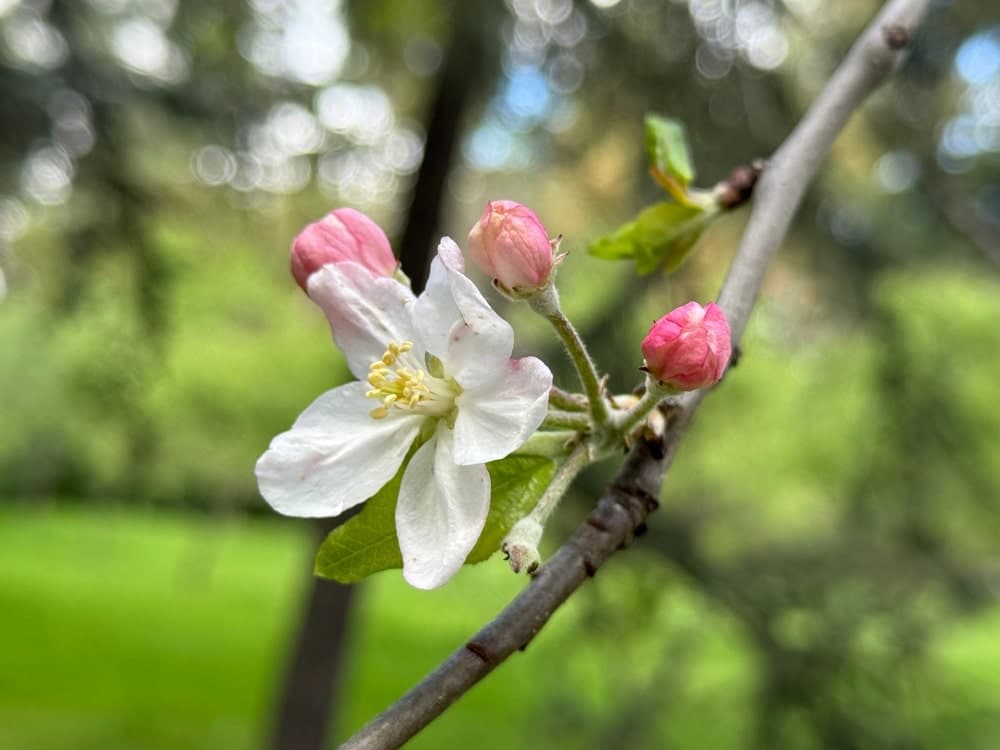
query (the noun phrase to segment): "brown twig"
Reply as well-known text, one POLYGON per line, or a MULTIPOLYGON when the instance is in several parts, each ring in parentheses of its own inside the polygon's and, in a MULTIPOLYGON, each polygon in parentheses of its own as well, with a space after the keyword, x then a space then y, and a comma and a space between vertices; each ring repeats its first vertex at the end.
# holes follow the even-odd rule
MULTIPOLYGON (((389 750, 401 746, 515 651, 525 647, 555 611, 588 577, 592 576, 611 555, 643 530, 648 515, 656 506, 660 484, 693 413, 704 394, 700 390, 680 397, 671 409, 663 438, 636 443, 611 487, 577 531, 539 571, 532 582, 498 616, 404 696, 342 745, 343 750, 389 750)), ((806 115, 775 154, 757 185, 752 214, 718 299, 729 320, 735 343, 743 333, 767 268, 785 236, 805 190, 842 127, 871 91, 888 76, 927 11, 929 0, 890 0, 859 38, 806 115)))

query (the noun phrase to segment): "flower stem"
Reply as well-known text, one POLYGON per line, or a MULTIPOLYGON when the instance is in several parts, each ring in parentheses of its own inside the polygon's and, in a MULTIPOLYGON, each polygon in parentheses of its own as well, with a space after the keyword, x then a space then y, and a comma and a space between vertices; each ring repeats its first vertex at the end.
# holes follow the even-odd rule
POLYGON ((590 447, 585 441, 574 448, 567 459, 559 466, 545 491, 537 504, 528 517, 543 526, 559 503, 575 477, 590 463, 590 447))
POLYGON ((627 438, 635 429, 667 396, 671 395, 671 391, 662 387, 654 378, 647 377, 645 392, 638 402, 626 411, 617 412, 612 416, 614 428, 622 438, 627 438))
POLYGON ((573 448, 580 438, 579 431, 575 430, 557 430, 555 431, 539 431, 534 434, 521 446, 512 455, 542 456, 556 460, 563 460, 571 453, 573 448))
POLYGON ((581 394, 573 393, 562 389, 556 386, 552 386, 549 393, 549 402, 551 406, 561 409, 572 411, 582 411, 587 410, 588 404, 586 397, 581 394))
POLYGON ((587 431, 590 427, 590 418, 587 414, 576 411, 568 411, 550 408, 542 424, 543 427, 558 428, 566 428, 582 432, 587 431))
POLYGON ((542 560, 538 549, 544 530, 545 523, 578 473, 591 462, 591 447, 587 441, 578 443, 567 458, 557 469, 553 477, 536 506, 529 515, 522 518, 513 526, 505 538, 501 546, 511 568, 516 574, 523 570, 530 574, 535 571, 542 560))
POLYGON ((550 322, 563 344, 576 369, 588 401, 591 417, 596 428, 608 428, 610 420, 610 411, 604 397, 602 386, 594 364, 579 334, 560 308, 557 292, 553 284, 549 284, 540 293, 529 300, 530 307, 550 322))

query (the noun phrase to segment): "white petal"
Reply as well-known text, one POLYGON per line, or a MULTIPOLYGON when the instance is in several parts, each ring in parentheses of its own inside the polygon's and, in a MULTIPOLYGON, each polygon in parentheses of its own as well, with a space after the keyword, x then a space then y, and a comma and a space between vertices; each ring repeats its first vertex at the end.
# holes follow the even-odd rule
POLYGON ((439 245, 438 260, 447 272, 451 295, 463 321, 450 330, 447 352, 442 356, 447 373, 464 388, 474 388, 497 377, 512 353, 514 336, 512 327, 493 310, 472 281, 464 275, 464 265, 460 249, 449 237, 443 237, 439 245))
POLYGON ((273 508, 282 514, 303 517, 328 517, 337 515, 372 496, 394 476, 421 427, 424 418, 415 415, 393 414, 382 420, 371 419, 369 412, 377 403, 363 396, 369 386, 365 383, 355 382, 326 392, 306 408, 290 430, 276 436, 255 466, 260 493, 273 508))
POLYGON ((414 587, 429 589, 442 585, 458 571, 481 534, 488 513, 490 496, 490 478, 484 465, 459 466, 453 461, 453 433, 441 422, 433 438, 419 448, 410 461, 404 473, 396 510, 396 528, 403 560, 403 576, 414 587))
POLYGON ((437 256, 431 263, 430 272, 425 289, 409 309, 412 326, 420 338, 425 349, 441 359, 446 355, 448 337, 452 327, 461 320, 461 316, 452 296, 448 273, 440 260, 437 256))
POLYGON ((509 361, 494 382, 477 389, 463 391, 456 400, 458 411, 455 423, 455 461, 461 465, 484 463, 504 457, 520 447, 538 428, 546 415, 548 404, 548 394, 552 385, 552 374, 545 364, 533 356, 509 361))
MULTIPOLYGON (((361 381, 366 377, 370 363, 381 357, 390 341, 400 342, 417 338, 410 322, 408 307, 416 299, 408 287, 392 278, 378 276, 362 266, 352 262, 325 265, 308 279, 309 295, 323 310, 329 321, 335 341, 346 357, 351 372, 361 381)), ((421 350, 414 355, 421 361, 424 354, 421 350)))

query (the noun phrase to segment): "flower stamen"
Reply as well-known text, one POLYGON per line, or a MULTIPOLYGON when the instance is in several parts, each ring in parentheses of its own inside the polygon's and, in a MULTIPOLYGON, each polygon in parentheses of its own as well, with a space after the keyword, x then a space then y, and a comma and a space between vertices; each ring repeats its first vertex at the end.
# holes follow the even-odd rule
POLYGON ((373 419, 383 419, 388 416, 392 407, 417 411, 431 415, 443 414, 451 407, 455 391, 447 382, 431 377, 429 386, 427 372, 422 368, 413 366, 412 358, 403 358, 414 347, 410 341, 396 342, 391 341, 380 358, 371 363, 366 380, 371 387, 365 396, 383 402, 369 413, 373 419))

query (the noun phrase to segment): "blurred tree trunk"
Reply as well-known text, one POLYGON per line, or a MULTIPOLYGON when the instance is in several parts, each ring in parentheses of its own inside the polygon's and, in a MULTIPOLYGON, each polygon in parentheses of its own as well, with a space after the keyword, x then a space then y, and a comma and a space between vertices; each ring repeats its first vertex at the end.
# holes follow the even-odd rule
MULTIPOLYGON (((336 710, 343 692, 343 657, 355 587, 337 584, 311 576, 306 603, 290 657, 270 746, 274 750, 318 750, 324 747, 337 719, 336 710)), ((467 107, 484 55, 473 34, 465 32, 458 18, 446 53, 440 78, 428 115, 423 159, 413 190, 399 252, 403 270, 410 276, 415 293, 422 290, 440 223, 447 175, 458 141, 461 116, 467 107)), ((323 538, 353 513, 315 525, 323 538)))
MULTIPOLYGON (((349 631, 348 622, 355 591, 354 587, 335 583, 310 575, 300 623, 288 665, 277 711, 277 719, 270 746, 278 750, 311 750, 325 747, 328 731, 335 718, 334 709, 341 701, 343 656, 349 631)), ((331 531, 354 514, 349 512, 333 519, 323 519, 312 524, 319 543, 331 531)))
MULTIPOLYGON (((474 43, 476 36, 470 29, 464 28, 461 19, 455 19, 455 28, 443 62, 442 71, 428 116, 423 160, 412 194, 406 222, 400 242, 400 258, 403 270, 410 275, 414 292, 422 291, 432 256, 435 251, 445 193, 445 184, 458 141, 461 117, 468 104, 474 83, 479 78, 484 63, 482 46, 474 43)), ((474 15, 467 12, 463 16, 474 15)))

